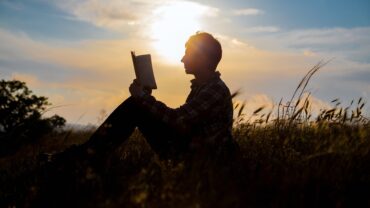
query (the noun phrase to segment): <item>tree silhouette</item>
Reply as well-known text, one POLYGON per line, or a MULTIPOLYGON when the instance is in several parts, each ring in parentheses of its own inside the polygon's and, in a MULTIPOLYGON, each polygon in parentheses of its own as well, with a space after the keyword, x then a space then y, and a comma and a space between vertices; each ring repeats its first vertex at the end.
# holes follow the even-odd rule
POLYGON ((0 153, 5 151, 7 152, 26 142, 34 141, 41 136, 52 131, 56 128, 64 126, 66 121, 65 119, 57 115, 47 118, 43 118, 42 115, 46 110, 47 106, 51 105, 46 97, 41 96, 37 96, 25 85, 27 83, 16 80, 0 80, 0 153))

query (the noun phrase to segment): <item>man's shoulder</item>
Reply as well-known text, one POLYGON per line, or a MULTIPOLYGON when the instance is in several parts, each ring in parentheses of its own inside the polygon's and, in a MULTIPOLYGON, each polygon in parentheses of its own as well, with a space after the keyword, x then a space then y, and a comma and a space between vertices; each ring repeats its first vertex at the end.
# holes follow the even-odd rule
POLYGON ((198 91, 197 95, 201 95, 202 99, 206 99, 203 101, 208 101, 208 99, 215 100, 228 100, 229 97, 231 100, 231 94, 229 89, 223 80, 219 78, 215 79, 212 80, 205 85, 198 91))
POLYGON ((225 93, 226 94, 230 94, 230 91, 228 87, 224 81, 219 77, 216 79, 215 79, 211 82, 207 86, 208 89, 217 91, 223 94, 225 93))

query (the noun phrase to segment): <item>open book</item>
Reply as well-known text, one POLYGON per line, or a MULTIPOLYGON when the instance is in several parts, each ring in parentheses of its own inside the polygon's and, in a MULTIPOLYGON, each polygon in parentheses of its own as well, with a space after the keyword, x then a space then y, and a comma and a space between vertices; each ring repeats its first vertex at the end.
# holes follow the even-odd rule
POLYGON ((151 59, 151 55, 149 54, 142 55, 136 56, 134 51, 131 51, 132 58, 136 77, 145 88, 156 89, 157 89, 157 87, 154 76, 151 59))

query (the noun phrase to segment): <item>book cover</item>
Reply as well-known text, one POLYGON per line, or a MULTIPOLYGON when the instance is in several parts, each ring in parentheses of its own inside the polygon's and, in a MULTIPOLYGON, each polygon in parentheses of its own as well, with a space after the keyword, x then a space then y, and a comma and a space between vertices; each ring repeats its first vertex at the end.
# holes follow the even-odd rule
POLYGON ((151 55, 147 54, 136 56, 134 51, 131 51, 131 54, 133 62, 136 77, 145 88, 156 89, 157 89, 157 86, 155 80, 152 64, 151 59, 151 55))

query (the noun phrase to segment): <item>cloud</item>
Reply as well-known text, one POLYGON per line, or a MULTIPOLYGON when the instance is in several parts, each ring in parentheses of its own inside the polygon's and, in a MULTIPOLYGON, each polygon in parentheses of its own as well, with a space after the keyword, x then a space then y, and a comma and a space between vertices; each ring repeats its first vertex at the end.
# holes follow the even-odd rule
POLYGON ((281 30, 277 27, 273 26, 260 26, 256 27, 252 27, 246 28, 243 30, 249 33, 261 33, 266 32, 271 33, 280 31, 281 30))
POLYGON ((349 72, 347 76, 344 78, 343 76, 342 79, 352 81, 358 82, 362 82, 368 84, 369 87, 370 85, 370 63, 367 68, 369 69, 367 70, 362 70, 351 72, 349 72))
POLYGON ((283 31, 279 33, 268 35, 262 39, 265 39, 259 43, 262 45, 268 45, 271 49, 275 46, 280 48, 287 48, 293 50, 306 50, 315 51, 316 54, 322 54, 329 55, 332 57, 342 57, 361 62, 370 62, 370 27, 362 27, 358 28, 339 28, 317 29, 307 29, 287 31, 283 31))
POLYGON ((247 16, 256 15, 260 15, 264 14, 264 11, 254 8, 245 8, 243 9, 233 10, 233 12, 232 13, 237 16, 247 16))
POLYGON ((106 81, 104 82, 89 82, 89 80, 84 80, 80 77, 76 80, 67 80, 64 82, 51 82, 44 80, 40 80, 37 75, 16 72, 11 75, 11 78, 26 82, 27 86, 37 95, 47 97, 48 99, 53 105, 48 108, 44 116, 50 116, 56 114, 58 114, 66 118, 68 122, 76 123, 94 123, 98 114, 98 109, 105 109, 110 112, 122 102, 128 95, 126 88, 118 87, 117 84, 112 84, 106 81))
POLYGON ((239 48, 243 48, 243 49, 247 48, 251 49, 254 47, 235 37, 229 36, 222 34, 215 34, 214 37, 220 41, 222 46, 224 47, 239 48))
POLYGON ((128 67, 122 66, 127 62, 131 61, 130 57, 126 55, 134 48, 139 51, 148 50, 149 41, 147 40, 131 38, 130 40, 125 39, 107 40, 87 40, 73 43, 55 44, 52 42, 44 42, 32 40, 30 37, 22 33, 12 33, 6 30, 0 29, 0 41, 2 42, 2 46, 0 49, 0 59, 3 63, 6 61, 25 63, 31 63, 48 64, 48 67, 54 65, 61 70, 68 70, 72 69, 76 72, 81 71, 92 71, 109 72, 110 73, 124 70, 128 67))
POLYGON ((303 54, 306 56, 311 56, 309 57, 316 56, 318 55, 314 52, 308 49, 304 49, 306 50, 303 50, 303 54))
POLYGON ((303 50, 305 55, 325 59, 334 58, 328 66, 327 65, 328 70, 324 70, 324 75, 332 84, 339 80, 343 81, 340 85, 345 85, 345 83, 352 84, 352 87, 346 86, 347 87, 352 89, 364 87, 366 82, 370 80, 368 71, 370 70, 370 27, 365 28, 357 28, 347 29, 343 28, 321 29, 323 30, 316 29, 297 31, 285 32, 284 35, 277 35, 276 39, 272 38, 278 43, 286 45, 286 48, 290 50, 303 50))
POLYGON ((278 44, 283 43, 290 43, 287 45, 292 46, 300 47, 303 46, 317 46, 315 47, 324 46, 339 46, 343 47, 370 46, 370 27, 359 27, 355 28, 337 28, 309 29, 287 30, 281 31, 278 33, 269 35, 262 38, 268 38, 271 42, 274 41, 279 40, 278 44))
POLYGON ((334 45, 343 44, 353 44, 358 45, 358 43, 369 43, 370 38, 368 35, 370 32, 370 28, 364 27, 360 28, 338 28, 316 29, 306 29, 289 31, 282 35, 288 35, 287 38, 297 41, 297 42, 312 45, 320 44, 329 45, 336 44, 334 45))
MULTIPOLYGON (((283 51, 291 53, 300 53, 308 58, 319 61, 321 59, 328 60, 334 58, 324 69, 320 76, 324 76, 328 80, 349 80, 357 77, 358 81, 364 78, 357 76, 352 76, 351 73, 361 73, 370 69, 370 27, 363 27, 359 28, 342 28, 310 29, 306 29, 287 31, 281 31, 276 33, 262 34, 251 38, 251 44, 256 45, 270 51, 283 51)), ((349 89, 355 89, 352 85, 349 89)))
POLYGON ((261 107, 264 107, 265 110, 270 111, 273 107, 275 104, 274 99, 269 96, 265 94, 255 94, 251 95, 248 95, 247 98, 241 103, 245 103, 244 113, 248 116, 251 116, 255 110, 261 107))
MULTIPOLYGON (((308 107, 309 112, 313 114, 313 116, 315 116, 319 114, 321 110, 326 109, 330 109, 333 107, 329 102, 325 101, 322 100, 308 93, 304 93, 301 98, 301 101, 297 107, 297 109, 299 109, 303 107, 304 103, 305 100, 307 99, 309 103, 309 109, 308 107)), ((292 103, 297 103, 297 99, 296 99, 292 101, 294 102, 292 103)))
POLYGON ((135 26, 139 25, 143 28, 146 28, 153 23, 153 19, 157 19, 158 8, 162 8, 171 5, 187 6, 191 5, 198 10, 202 10, 202 15, 210 17, 214 17, 218 16, 219 10, 216 8, 190 1, 179 1, 161 0, 157 1, 143 0, 130 0, 126 1, 116 0, 68 0, 63 2, 55 1, 56 5, 66 12, 71 14, 76 18, 93 24, 99 27, 107 28, 108 29, 127 33, 128 31, 132 35, 140 35, 142 31, 137 31, 135 26))
POLYGON ((66 12, 71 14, 78 19, 88 22, 100 27, 104 27, 112 29, 121 29, 125 26, 130 25, 137 24, 140 19, 140 14, 145 14, 149 8, 147 2, 124 1, 114 0, 109 1, 95 0, 68 0, 63 2, 55 1, 56 5, 66 12), (139 12, 132 12, 137 11, 139 12))
POLYGON ((11 74, 11 79, 19 80, 27 83, 27 85, 38 86, 40 86, 40 83, 38 79, 35 75, 30 74, 26 74, 15 72, 11 74))

